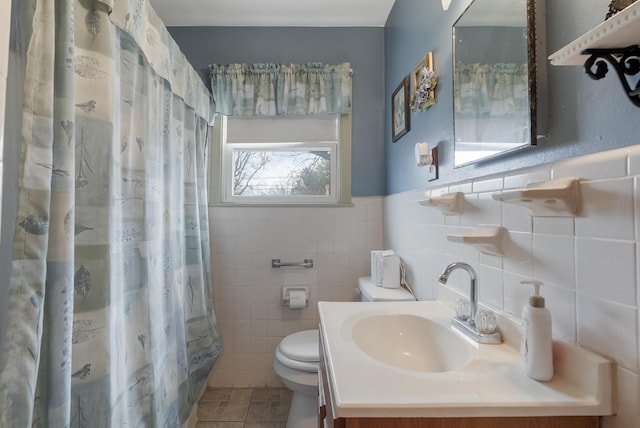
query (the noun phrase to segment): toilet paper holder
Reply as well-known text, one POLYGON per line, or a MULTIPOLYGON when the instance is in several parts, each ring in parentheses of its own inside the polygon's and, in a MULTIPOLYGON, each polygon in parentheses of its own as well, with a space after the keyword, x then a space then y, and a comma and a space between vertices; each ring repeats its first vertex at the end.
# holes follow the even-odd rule
POLYGON ((281 302, 283 306, 289 306, 290 300, 290 291, 304 291, 305 295, 305 306, 308 306, 309 302, 309 286, 296 285, 294 286, 282 286, 282 297, 281 302))

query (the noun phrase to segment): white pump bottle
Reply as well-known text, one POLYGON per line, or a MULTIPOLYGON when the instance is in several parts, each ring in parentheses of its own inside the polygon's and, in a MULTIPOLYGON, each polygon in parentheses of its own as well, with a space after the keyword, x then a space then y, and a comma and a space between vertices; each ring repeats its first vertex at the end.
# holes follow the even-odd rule
POLYGON ((552 340, 552 330, 551 315, 549 311, 545 306, 545 302, 544 297, 540 296, 540 288, 542 282, 533 280, 521 281, 523 285, 532 285, 534 288, 534 294, 530 296, 528 304, 523 308, 522 319, 523 334, 521 345, 521 357, 522 367, 528 377, 541 381, 548 381, 552 379, 553 375, 552 340))

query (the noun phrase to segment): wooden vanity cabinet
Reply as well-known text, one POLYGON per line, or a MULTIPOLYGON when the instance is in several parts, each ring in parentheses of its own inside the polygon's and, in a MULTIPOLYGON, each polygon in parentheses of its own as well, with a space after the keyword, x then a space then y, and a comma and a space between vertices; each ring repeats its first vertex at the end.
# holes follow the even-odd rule
MULTIPOLYGON (((535 428, 539 427, 556 428, 594 428, 599 426, 598 417, 525 417, 521 418, 346 418, 340 418, 326 425, 326 427, 345 428, 535 428)), ((322 428, 325 425, 318 425, 322 428)))
POLYGON ((320 344, 319 385, 319 399, 318 428, 599 428, 601 419, 597 416, 528 417, 473 417, 451 418, 400 418, 396 417, 382 418, 353 417, 349 418, 337 418, 333 413, 332 402, 322 342, 320 344))

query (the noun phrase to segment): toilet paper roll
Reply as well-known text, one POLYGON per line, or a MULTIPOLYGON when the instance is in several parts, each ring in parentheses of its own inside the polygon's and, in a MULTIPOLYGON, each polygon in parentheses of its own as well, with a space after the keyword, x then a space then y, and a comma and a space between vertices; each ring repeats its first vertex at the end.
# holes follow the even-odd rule
POLYGON ((306 292, 303 290, 293 290, 289 292, 289 309, 302 309, 306 307, 306 292))

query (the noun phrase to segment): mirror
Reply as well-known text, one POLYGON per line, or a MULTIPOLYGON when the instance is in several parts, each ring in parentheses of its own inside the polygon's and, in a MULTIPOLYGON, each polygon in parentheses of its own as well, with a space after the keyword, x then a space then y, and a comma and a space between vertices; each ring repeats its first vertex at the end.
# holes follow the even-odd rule
POLYGON ((543 46, 540 40, 536 41, 536 0, 473 0, 453 26, 454 150, 454 166, 458 167, 481 161, 535 144, 539 129, 537 117, 537 86, 540 79, 536 78, 544 66, 544 60, 537 64, 536 45, 538 45, 538 57, 544 58, 539 49, 543 46))

